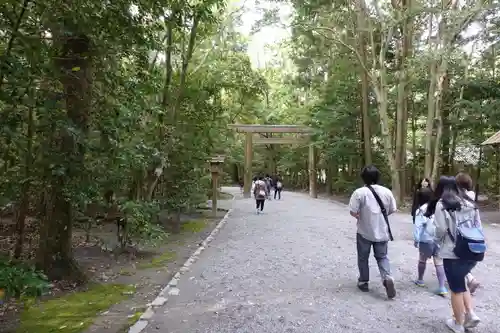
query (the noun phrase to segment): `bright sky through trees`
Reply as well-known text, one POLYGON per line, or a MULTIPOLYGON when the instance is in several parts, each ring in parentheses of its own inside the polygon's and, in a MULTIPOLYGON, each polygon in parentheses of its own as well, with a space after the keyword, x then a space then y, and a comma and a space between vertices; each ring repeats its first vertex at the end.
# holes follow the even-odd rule
POLYGON ((250 41, 249 44, 248 52, 254 67, 265 67, 265 63, 272 59, 272 53, 265 49, 267 45, 274 45, 290 36, 290 29, 282 27, 289 24, 292 13, 292 8, 289 4, 283 3, 278 4, 270 1, 248 0, 239 0, 235 2, 235 6, 239 7, 244 6, 244 12, 241 17, 242 25, 238 30, 245 35, 249 36, 250 41), (272 25, 267 25, 254 34, 252 34, 252 29, 258 21, 262 19, 264 15, 264 10, 269 10, 273 8, 279 8, 280 24, 272 25))
MULTIPOLYGON (((287 38, 291 36, 289 25, 293 13, 293 9, 291 5, 284 2, 276 3, 278 2, 263 0, 237 0, 233 3, 235 7, 243 7, 243 13, 241 16, 242 25, 238 29, 240 32, 249 37, 249 42, 248 53, 255 68, 264 67, 269 64, 273 57, 273 53, 266 47, 275 45, 287 38), (260 28, 257 33, 252 34, 252 30, 259 21, 263 19, 265 10, 270 10, 274 8, 278 8, 280 17, 280 23, 272 25, 264 24, 264 27, 260 28)), ((476 40, 475 43, 471 42, 464 46, 464 51, 470 53, 473 49, 475 54, 479 54, 480 50, 484 49, 484 45, 476 40)), ((465 31, 464 36, 469 37, 477 34, 481 29, 480 24, 474 23, 465 31)))

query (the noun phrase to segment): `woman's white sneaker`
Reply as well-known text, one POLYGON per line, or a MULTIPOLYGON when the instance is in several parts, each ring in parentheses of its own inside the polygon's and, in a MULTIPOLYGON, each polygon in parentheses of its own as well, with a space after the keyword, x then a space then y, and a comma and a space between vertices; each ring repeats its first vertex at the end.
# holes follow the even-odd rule
POLYGON ((464 323, 464 327, 467 329, 471 329, 477 327, 480 322, 480 318, 474 313, 473 312, 471 313, 466 313, 464 323))
POLYGON ((446 322, 447 327, 453 332, 456 333, 461 333, 465 332, 465 330, 464 326, 461 325, 456 322, 455 319, 451 318, 452 319, 448 319, 446 322))

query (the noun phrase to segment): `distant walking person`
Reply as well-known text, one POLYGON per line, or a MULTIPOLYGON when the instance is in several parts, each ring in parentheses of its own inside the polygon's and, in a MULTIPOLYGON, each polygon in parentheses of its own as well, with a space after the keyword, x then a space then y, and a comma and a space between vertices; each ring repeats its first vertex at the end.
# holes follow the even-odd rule
POLYGON ((390 263, 387 255, 388 251, 388 241, 392 239, 388 216, 396 211, 396 201, 391 191, 387 188, 377 184, 380 177, 380 172, 374 165, 364 167, 361 173, 361 177, 365 185, 355 190, 350 199, 349 206, 350 214, 357 219, 357 251, 359 275, 358 286, 360 290, 365 292, 369 291, 369 258, 372 246, 374 251, 374 256, 377 262, 379 270, 388 298, 392 299, 396 296, 396 292, 394 280, 391 274, 390 263))
POLYGON ((283 184, 281 180, 279 179, 277 179, 275 186, 275 187, 274 197, 275 201, 278 195, 278 199, 281 200, 281 193, 283 188, 283 184))
POLYGON ((264 179, 264 181, 266 185, 266 198, 269 198, 267 199, 271 200, 271 196, 270 196, 272 184, 272 181, 269 175, 265 175, 267 176, 264 179))
POLYGON ((243 193, 244 191, 244 181, 241 177, 239 180, 240 192, 243 193))
POLYGON ((257 181, 255 183, 254 191, 254 195, 256 202, 256 210, 257 214, 261 213, 263 211, 266 198, 267 194, 266 189, 266 184, 262 177, 259 177, 257 181))

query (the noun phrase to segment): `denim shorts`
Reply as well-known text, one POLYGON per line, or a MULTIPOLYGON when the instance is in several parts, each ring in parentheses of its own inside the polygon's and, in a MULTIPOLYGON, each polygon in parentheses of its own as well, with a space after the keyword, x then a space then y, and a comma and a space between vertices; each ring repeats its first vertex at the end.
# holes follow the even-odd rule
POLYGON ((423 258, 428 259, 437 256, 439 252, 439 247, 434 243, 420 243, 418 244, 420 256, 423 258))
POLYGON ((476 265, 475 261, 464 260, 460 259, 444 259, 443 264, 446 276, 450 290, 454 293, 461 293, 467 291, 466 277, 476 265))

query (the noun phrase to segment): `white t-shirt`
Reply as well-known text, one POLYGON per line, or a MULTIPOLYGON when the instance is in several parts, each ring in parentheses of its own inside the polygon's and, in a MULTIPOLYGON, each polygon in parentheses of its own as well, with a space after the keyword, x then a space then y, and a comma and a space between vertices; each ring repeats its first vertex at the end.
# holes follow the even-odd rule
MULTIPOLYGON (((350 211, 359 214, 357 225, 357 232, 364 238, 373 242, 389 241, 389 235, 387 225, 380 208, 373 194, 368 187, 364 186, 354 191, 350 199, 349 206, 350 211)), ((386 187, 379 185, 371 185, 380 198, 389 216, 396 211, 396 201, 391 191, 386 187)))

